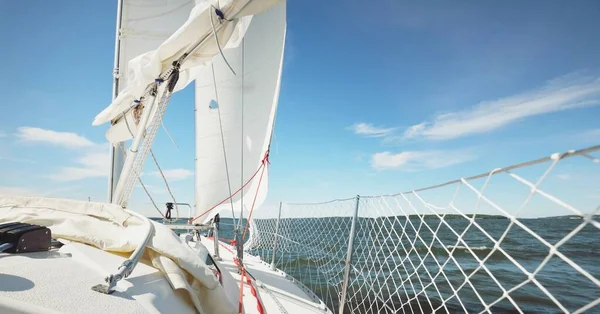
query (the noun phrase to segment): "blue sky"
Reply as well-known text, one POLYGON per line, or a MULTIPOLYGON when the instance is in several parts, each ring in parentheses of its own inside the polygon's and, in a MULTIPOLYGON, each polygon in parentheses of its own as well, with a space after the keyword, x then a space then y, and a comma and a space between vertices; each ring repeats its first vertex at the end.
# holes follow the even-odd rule
MULTIPOLYGON (((268 203, 321 201, 360 194, 372 195, 404 191, 486 171, 501 166, 597 144, 600 138, 600 41, 596 40, 600 23, 600 4, 596 1, 507 1, 497 2, 437 1, 416 4, 399 1, 381 1, 367 5, 362 1, 289 1, 287 43, 272 159, 268 203)), ((116 1, 58 1, 0 1, 0 58, 3 67, 0 130, 0 192, 100 200, 106 198, 106 126, 91 127, 94 116, 110 103, 116 1)), ((180 149, 176 149, 162 130, 153 146, 180 202, 193 202, 193 93, 190 87, 174 96, 164 121, 180 149)), ((552 175, 558 186, 573 186, 571 182, 592 182, 593 176, 584 171, 579 178, 572 175, 583 168, 577 163, 552 175)), ((159 202, 168 201, 168 195, 150 163, 142 176, 159 202)), ((582 207, 598 206, 600 189, 586 185, 582 207)), ((151 216, 147 198, 137 190, 131 202, 135 208, 151 216)))

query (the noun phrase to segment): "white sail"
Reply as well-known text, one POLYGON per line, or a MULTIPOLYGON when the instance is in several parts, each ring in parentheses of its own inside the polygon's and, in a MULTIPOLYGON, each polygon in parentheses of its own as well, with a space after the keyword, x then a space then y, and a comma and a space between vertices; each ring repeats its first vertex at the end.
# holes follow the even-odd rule
POLYGON ((194 51, 186 57, 185 61, 180 66, 179 71, 180 75, 175 90, 180 90, 192 82, 201 68, 210 63, 213 57, 220 52, 213 35, 216 33, 223 49, 230 48, 244 36, 245 30, 252 16, 261 13, 280 0, 240 0, 206 1, 198 0, 192 9, 187 20, 167 39, 156 49, 141 54, 130 60, 127 65, 127 85, 112 102, 111 104, 96 116, 93 125, 100 125, 117 118, 131 107, 135 100, 141 97, 149 84, 153 83, 158 76, 169 69, 174 61, 183 56, 186 52, 195 47, 194 51), (221 21, 215 15, 215 8, 217 4, 221 6, 221 12, 226 20, 221 21))
MULTIPOLYGON (((127 67, 130 60, 143 53, 156 49, 174 32, 186 21, 191 10, 194 6, 194 0, 121 0, 119 10, 117 34, 118 38, 115 64, 115 97, 127 87, 128 76, 127 67)), ((133 113, 131 112, 120 119, 115 120, 106 133, 107 140, 113 144, 111 151, 111 174, 109 178, 109 201, 112 201, 113 193, 119 179, 125 158, 119 143, 132 138, 131 134, 136 132, 136 123, 134 123, 133 113)))
POLYGON ((206 212, 236 191, 246 182, 250 182, 243 190, 232 198, 238 211, 242 200, 245 208, 250 209, 256 195, 256 208, 265 200, 268 188, 268 168, 261 165, 269 146, 278 102, 286 27, 286 3, 282 2, 258 15, 254 16, 246 32, 243 42, 236 48, 224 52, 227 61, 237 74, 233 74, 221 56, 216 56, 213 61, 213 66, 202 69, 196 78, 196 214, 201 216, 196 221, 203 222, 213 216, 216 212, 231 206, 229 200, 211 211, 206 212))
MULTIPOLYGON (((141 154, 128 154, 111 198, 111 202, 125 205, 142 168, 148 149, 152 144, 156 131, 168 102, 156 107, 147 94, 143 106, 137 105, 135 99, 141 99, 148 87, 158 79, 164 80, 177 60, 176 70, 179 74, 174 91, 180 90, 193 81, 202 68, 211 63, 213 58, 221 49, 226 50, 240 43, 254 14, 258 14, 272 6, 277 0, 226 0, 219 3, 212 1, 196 1, 186 21, 155 49, 136 56, 127 63, 126 85, 109 106, 96 116, 93 125, 99 125, 110 121, 115 122, 124 114, 133 114, 139 121, 138 130, 133 130, 129 119, 125 118, 120 127, 116 126, 109 132, 108 137, 112 142, 126 139, 133 134, 135 138, 129 151, 138 151, 138 146, 142 147, 141 154), (220 5, 221 9, 216 8, 220 5)), ((113 183, 117 176, 113 170, 113 183)))
MULTIPOLYGON (((127 70, 129 61, 142 54, 156 49, 178 29, 187 20, 194 5, 194 0, 123 0, 121 27, 119 31, 120 46, 118 66, 120 70, 118 75, 119 79, 118 89, 119 93, 127 87, 128 81, 130 75, 127 70)), ((108 129, 106 136, 110 143, 117 143, 133 138, 122 118, 108 129)), ((131 131, 134 135, 137 129, 131 111, 126 116, 131 131)))

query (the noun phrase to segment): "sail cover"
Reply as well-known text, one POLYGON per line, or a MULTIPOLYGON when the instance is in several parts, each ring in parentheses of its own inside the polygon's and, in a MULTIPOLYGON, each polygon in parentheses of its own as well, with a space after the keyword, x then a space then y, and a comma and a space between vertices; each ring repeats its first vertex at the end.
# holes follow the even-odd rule
POLYGON ((243 190, 232 198, 237 212, 242 202, 248 210, 256 197, 256 208, 265 200, 268 188, 268 167, 261 167, 266 152, 269 146, 278 102, 284 47, 286 24, 286 2, 280 2, 262 13, 254 16, 247 30, 242 43, 235 48, 224 51, 225 58, 236 73, 231 71, 221 56, 216 56, 211 66, 204 67, 196 76, 195 99, 196 113, 196 213, 201 216, 197 221, 201 222, 210 219, 219 211, 231 207, 229 200, 211 211, 206 211, 228 197, 245 183, 249 182, 243 190))

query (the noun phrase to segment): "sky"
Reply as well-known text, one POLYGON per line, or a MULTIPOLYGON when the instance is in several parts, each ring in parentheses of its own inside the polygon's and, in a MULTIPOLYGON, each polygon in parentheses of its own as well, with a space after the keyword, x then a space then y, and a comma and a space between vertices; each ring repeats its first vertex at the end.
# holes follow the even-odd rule
MULTIPOLYGON (((569 150, 589 147, 600 143, 600 42, 596 31, 600 28, 600 1, 427 1, 419 3, 387 0, 368 3, 361 1, 288 1, 287 34, 280 98, 272 148, 267 205, 283 202, 317 202, 357 195, 376 195, 404 192, 569 150)), ((0 112, 0 194, 31 195, 105 201, 107 193, 108 145, 104 136, 107 126, 92 127, 93 117, 111 102, 116 1, 0 1, 0 59, 2 64, 0 112)), ((193 90, 188 88, 174 95, 163 122, 177 144, 177 148, 161 129, 153 147, 179 202, 193 203, 194 150, 193 127, 193 90)), ((563 194, 587 213, 600 204, 600 189, 596 181, 598 166, 583 157, 563 161, 546 179, 548 188, 563 194)), ((170 200, 153 164, 147 162, 142 178, 159 204, 170 200)), ((131 207, 147 215, 157 216, 147 197, 138 188, 131 199, 131 207)), ((512 188, 527 192, 528 188, 514 180, 495 187, 499 199, 511 199, 512 188)), ((541 205, 532 207, 530 215, 540 216, 560 213, 541 205)), ((522 176, 535 182, 544 171, 538 169, 524 170, 522 176)))

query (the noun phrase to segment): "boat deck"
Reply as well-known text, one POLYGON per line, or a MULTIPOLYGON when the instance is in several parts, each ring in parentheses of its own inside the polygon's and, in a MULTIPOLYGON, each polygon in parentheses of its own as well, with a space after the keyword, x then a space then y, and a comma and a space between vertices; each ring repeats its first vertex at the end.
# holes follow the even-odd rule
POLYGON ((118 282, 115 293, 108 295, 91 290, 93 286, 104 283, 104 277, 112 273, 125 261, 124 257, 106 252, 81 243, 69 243, 61 248, 43 252, 16 254, 0 253, 0 313, 79 313, 83 314, 130 313, 197 313, 186 297, 174 291, 159 270, 146 264, 140 263, 129 277, 118 282))
MULTIPOLYGON (((115 293, 108 295, 96 292, 91 289, 96 284, 104 283, 104 277, 113 272, 125 261, 125 257, 106 252, 85 244, 71 242, 58 249, 43 252, 20 254, 0 253, 0 313, 80 313, 84 314, 99 313, 197 313, 188 297, 174 291, 159 270, 144 263, 140 263, 129 277, 118 282, 115 293)), ((244 313, 331 313, 321 301, 311 292, 280 270, 271 270, 269 265, 256 256, 247 254, 243 257, 246 268, 253 279, 244 281, 243 299, 244 313)), ((233 248, 225 243, 220 243, 220 255, 223 260, 215 262, 223 274, 223 285, 232 304, 237 304, 239 292, 240 276, 234 260, 233 248)), ((201 242, 211 255, 214 244, 211 238, 201 237, 201 242)), ((196 243, 190 242, 193 247, 196 243)))
MULTIPOLYGON (((332 313, 318 297, 283 272, 277 269, 271 270, 270 265, 262 260, 258 257, 245 253, 243 260, 246 270, 255 279, 251 281, 253 288, 244 281, 244 294, 243 301, 245 313, 261 313, 257 300, 261 301, 266 313, 278 313, 277 309, 279 309, 279 313, 332 313), (252 288, 255 290, 257 297, 253 295, 252 288)), ((229 272, 236 282, 239 288, 240 276, 237 265, 234 260, 234 248, 226 243, 220 242, 219 254, 222 260, 216 262, 221 271, 225 271, 229 272)), ((214 243, 212 238, 201 237, 201 242, 208 250, 212 254, 214 254, 214 243)))

